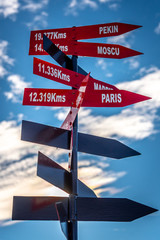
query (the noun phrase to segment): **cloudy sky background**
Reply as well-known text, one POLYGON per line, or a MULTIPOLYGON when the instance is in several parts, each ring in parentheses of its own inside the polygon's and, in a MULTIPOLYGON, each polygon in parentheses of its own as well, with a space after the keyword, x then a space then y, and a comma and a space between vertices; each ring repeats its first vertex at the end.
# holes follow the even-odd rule
MULTIPOLYGON (((121 22, 140 25, 144 27, 120 36, 101 39, 94 39, 94 42, 113 43, 122 45, 144 53, 144 55, 121 60, 78 57, 78 64, 95 78, 115 85, 120 89, 128 90, 151 97, 151 100, 123 108, 81 108, 79 115, 79 131, 105 137, 115 138, 142 153, 141 156, 118 160, 83 154, 79 154, 79 178, 91 187, 100 197, 126 197, 158 209, 160 209, 159 171, 160 167, 159 160, 160 130, 160 62, 159 58, 160 52, 159 44, 160 36, 160 3, 155 0, 151 1, 101 0, 56 0, 52 1, 46 0, 37 1, 29 0, 0 0, 0 100, 1 104, 0 125, 0 234, 0 240, 23 239, 47 238, 64 239, 58 222, 51 223, 47 222, 21 222, 15 223, 11 222, 12 200, 14 195, 27 195, 57 196, 66 194, 36 176, 37 152, 40 151, 67 168, 67 151, 28 143, 20 140, 22 119, 28 120, 59 127, 67 114, 69 109, 41 107, 22 106, 23 91, 25 87, 50 88, 67 88, 67 87, 43 78, 33 75, 33 56, 28 56, 30 31, 37 29, 49 29, 88 25, 115 22, 121 22)), ((97 237, 115 239, 155 239, 159 239, 159 230, 160 216, 158 212, 131 223, 79 223, 79 239, 97 239, 97 237)), ((39 58, 57 64, 48 56, 40 56, 39 58)))

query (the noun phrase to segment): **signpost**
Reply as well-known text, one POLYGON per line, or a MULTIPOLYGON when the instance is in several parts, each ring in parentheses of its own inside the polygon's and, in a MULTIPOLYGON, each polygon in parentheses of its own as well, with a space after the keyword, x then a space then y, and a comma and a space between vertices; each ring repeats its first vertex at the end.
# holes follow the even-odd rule
POLYGON ((72 107, 60 128, 53 127, 28 121, 22 121, 22 132, 21 139, 30 142, 70 150, 69 154, 68 171, 40 152, 38 154, 38 162, 37 175, 43 179, 68 193, 70 197, 14 197, 13 202, 13 209, 12 220, 59 220, 62 231, 68 240, 77 240, 78 233, 77 221, 108 221, 129 222, 158 210, 125 198, 98 198, 92 190, 78 179, 77 175, 77 152, 80 152, 118 159, 139 155, 140 153, 114 139, 104 138, 78 132, 78 112, 81 106, 86 107, 121 107, 150 99, 149 97, 123 90, 119 90, 113 85, 94 79, 81 68, 77 63, 77 56, 90 56, 95 57, 118 58, 118 59, 138 55, 142 53, 124 47, 119 45, 94 43, 78 42, 76 41, 83 39, 116 36, 133 30, 141 26, 120 23, 110 23, 89 26, 35 31, 31 31, 29 55, 43 55, 48 53, 62 68, 34 57, 33 73, 37 75, 72 87, 72 90, 65 89, 44 89, 26 88, 24 92, 23 105, 44 106, 51 106, 72 107), (71 60, 66 54, 73 55, 71 60))

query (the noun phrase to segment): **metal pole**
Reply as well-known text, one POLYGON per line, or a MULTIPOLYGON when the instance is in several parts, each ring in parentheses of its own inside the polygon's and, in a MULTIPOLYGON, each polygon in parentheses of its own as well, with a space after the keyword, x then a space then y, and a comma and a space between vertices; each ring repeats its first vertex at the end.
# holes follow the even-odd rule
MULTIPOLYGON (((72 156, 71 167, 72 185, 72 194, 69 195, 69 213, 72 220, 68 224, 68 240, 77 240, 78 238, 78 233, 77 214, 77 208, 76 204, 77 194, 77 159, 78 141, 78 114, 73 124, 73 130, 72 128, 73 134, 73 141, 72 156)), ((77 72, 77 61, 78 57, 76 56, 72 56, 72 59, 73 71, 77 72)))

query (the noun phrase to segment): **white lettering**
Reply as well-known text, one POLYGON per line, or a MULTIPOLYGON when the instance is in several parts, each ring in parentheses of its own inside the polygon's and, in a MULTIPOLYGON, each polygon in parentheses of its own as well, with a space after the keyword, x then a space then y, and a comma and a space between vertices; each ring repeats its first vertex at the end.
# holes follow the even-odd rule
POLYGON ((50 38, 53 39, 61 39, 66 38, 66 33, 65 33, 52 32, 49 34, 51 34, 50 38))
POLYGON ((119 103, 122 102, 121 94, 118 94, 118 101, 119 103))
POLYGON ((107 33, 112 33, 111 28, 111 26, 108 26, 107 29, 107 33))
POLYGON ((119 55, 120 53, 119 48, 118 47, 114 47, 110 48, 111 47, 107 47, 103 46, 105 47, 99 46, 97 48, 97 53, 100 54, 107 55, 105 54, 110 55, 116 55, 114 54, 119 55))
POLYGON ((99 27, 99 34, 107 34, 114 33, 118 33, 118 25, 112 25, 114 26, 109 26, 99 27))
POLYGON ((121 103, 122 102, 122 98, 120 92, 119 94, 113 93, 115 94, 111 93, 109 94, 103 94, 101 95, 102 99, 102 103, 121 103))
POLYGON ((105 94, 102 94, 102 104, 104 102, 105 98, 105 94))
POLYGON ((115 96, 117 95, 111 94, 110 95, 110 100, 111 104, 113 102, 115 102, 115 96))
POLYGON ((111 90, 113 89, 109 88, 108 87, 94 82, 94 90, 111 90))
POLYGON ((53 102, 54 101, 55 103, 55 99, 56 93, 53 94, 52 92, 51 102, 53 102))
POLYGON ((54 39, 57 39, 58 37, 58 32, 54 32, 54 39))

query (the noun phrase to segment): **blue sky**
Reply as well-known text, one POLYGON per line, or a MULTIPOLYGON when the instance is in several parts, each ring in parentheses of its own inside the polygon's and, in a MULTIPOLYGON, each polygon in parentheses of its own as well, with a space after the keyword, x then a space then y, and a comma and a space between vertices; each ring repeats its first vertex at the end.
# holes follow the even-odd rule
MULTIPOLYGON (((0 240, 21 239, 65 239, 62 233, 58 222, 20 222, 14 223, 10 220, 12 208, 12 196, 17 195, 31 195, 52 196, 65 194, 36 176, 37 151, 39 150, 67 168, 67 152, 20 141, 21 121, 23 119, 60 127, 69 109, 42 107, 22 106, 23 91, 24 87, 51 88, 67 88, 67 87, 43 78, 33 75, 33 56, 28 56, 30 31, 38 29, 50 29, 89 25, 104 23, 117 22, 142 25, 142 28, 120 36, 93 40, 94 42, 114 43, 122 45, 144 53, 144 55, 120 60, 83 57, 78 57, 78 64, 97 79, 115 85, 119 88, 152 97, 151 100, 123 108, 84 108, 79 111, 79 131, 105 137, 110 137, 118 139, 141 153, 143 155, 119 160, 115 160, 83 154, 79 154, 79 178, 91 187, 101 197, 125 197, 160 210, 160 193, 159 186, 160 176, 159 172, 160 166, 159 160, 160 150, 160 93, 160 50, 159 46, 160 36, 160 2, 155 0, 150 1, 140 0, 131 1, 123 0, 43 0, 39 1, 27 0, 0 0, 0 100, 1 104, 0 127, 0 240)), ((130 223, 119 223, 101 222, 79 223, 79 239, 95 239, 100 238, 113 240, 117 239, 142 240, 159 239, 160 233, 159 227, 160 221, 160 214, 158 212, 130 223)), ((48 56, 40 56, 39 58, 57 64, 48 56)))

